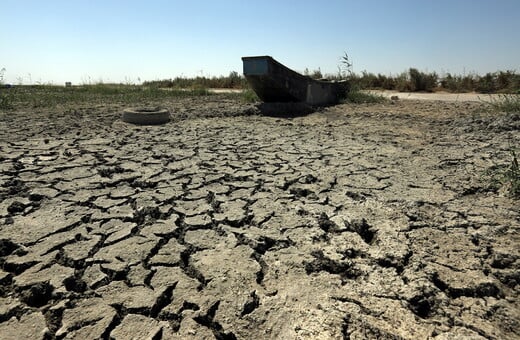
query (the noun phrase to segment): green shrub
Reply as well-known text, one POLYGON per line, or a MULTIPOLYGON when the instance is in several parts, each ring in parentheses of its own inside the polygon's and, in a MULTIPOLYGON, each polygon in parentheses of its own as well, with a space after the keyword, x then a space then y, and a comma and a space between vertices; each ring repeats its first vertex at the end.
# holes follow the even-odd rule
POLYGON ((362 91, 355 87, 348 91, 346 97, 343 101, 344 102, 354 103, 356 104, 367 103, 380 103, 386 101, 387 99, 381 95, 362 91))
POLYGON ((401 73, 396 79, 396 85, 395 89, 398 91, 403 92, 407 92, 412 91, 412 89, 410 81, 408 79, 408 75, 405 73, 401 73))
POLYGON ((429 74, 421 72, 414 68, 409 68, 409 75, 410 85, 411 91, 423 91, 432 92, 435 87, 437 87, 438 75, 434 72, 429 74))
POLYGON ((491 111, 496 112, 516 113, 520 113, 520 94, 500 94, 497 99, 492 97, 489 101, 482 101, 488 105, 491 111))
POLYGON ((447 73, 445 77, 441 78, 440 83, 442 89, 452 92, 460 93, 473 91, 476 87, 476 77, 472 75, 458 76, 456 75, 454 76, 449 73, 447 73))
POLYGON ((249 103, 254 103, 259 101, 259 99, 255 92, 254 91, 250 89, 246 89, 241 93, 241 97, 244 102, 249 103))
POLYGON ((448 73, 441 77, 436 72, 429 73, 420 71, 415 68, 411 68, 407 71, 395 76, 390 76, 363 71, 359 74, 354 73, 352 69, 352 64, 346 55, 342 61, 347 67, 338 66, 339 73, 335 76, 327 75, 327 78, 339 80, 340 79, 347 79, 352 84, 362 89, 374 89, 397 90, 403 92, 444 90, 459 93, 464 92, 497 93, 503 93, 520 94, 520 74, 515 73, 515 71, 500 71, 493 73, 488 73, 482 76, 474 73, 459 75, 455 75, 448 73))
POLYGON ((511 148, 511 162, 509 166, 501 165, 494 165, 484 172, 483 179, 487 182, 488 190, 497 191, 500 187, 504 187, 506 189, 510 196, 516 199, 520 199, 520 168, 518 159, 515 150, 511 148))
POLYGON ((512 196, 516 198, 520 198, 520 169, 518 160, 515 151, 511 150, 512 159, 510 167, 506 174, 506 179, 509 183, 510 187, 509 186, 509 191, 512 196))
POLYGON ((11 93, 9 93, 9 89, 5 89, 4 88, 0 89, 0 110, 8 110, 13 108, 11 96, 11 93))
POLYGON ((6 70, 7 69, 4 68, 0 69, 0 109, 3 110, 12 109, 11 93, 7 91, 11 90, 7 88, 6 88, 3 81, 5 72, 6 70))
POLYGON ((476 90, 481 93, 492 93, 496 92, 497 88, 495 85, 495 78, 492 73, 488 73, 482 77, 479 78, 476 85, 476 90))

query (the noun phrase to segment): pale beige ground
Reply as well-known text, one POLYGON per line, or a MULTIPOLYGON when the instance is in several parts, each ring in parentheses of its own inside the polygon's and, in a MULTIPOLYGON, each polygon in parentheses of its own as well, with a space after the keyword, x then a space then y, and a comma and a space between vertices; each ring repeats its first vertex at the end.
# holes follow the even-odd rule
MULTIPOLYGON (((379 95, 389 99, 396 96, 400 99, 409 100, 434 101, 455 102, 490 102, 498 100, 504 95, 496 94, 468 93, 431 92, 433 93, 404 92, 385 90, 367 90, 363 92, 379 95)), ((244 90, 238 89, 230 89, 210 88, 209 92, 220 94, 225 93, 240 93, 244 90)))
POLYGON ((390 98, 396 95, 399 99, 412 100, 443 101, 446 102, 488 102, 493 101, 499 99, 501 95, 497 94, 465 93, 459 93, 437 92, 429 93, 407 92, 403 92, 384 90, 370 90, 365 92, 381 95, 387 98, 390 98))
POLYGON ((305 115, 286 106, 246 105, 222 95, 157 102, 173 111, 173 121, 163 126, 133 126, 119 121, 123 106, 110 103, 34 111, 29 108, 0 115, 0 332, 2 339, 145 339, 518 339, 520 335, 519 291, 520 275, 520 203, 508 196, 507 185, 492 181, 489 175, 511 164, 511 146, 520 145, 519 115, 483 113, 480 103, 401 100, 373 105, 338 105, 305 115))

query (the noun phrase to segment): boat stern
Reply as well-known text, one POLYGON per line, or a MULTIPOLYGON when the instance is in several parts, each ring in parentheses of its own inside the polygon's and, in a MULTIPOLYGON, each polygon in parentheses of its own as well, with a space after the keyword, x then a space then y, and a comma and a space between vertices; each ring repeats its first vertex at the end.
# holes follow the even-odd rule
POLYGON ((271 57, 265 56, 259 57, 242 57, 243 65, 243 73, 246 77, 249 76, 256 76, 267 75, 269 72, 269 58, 271 57))

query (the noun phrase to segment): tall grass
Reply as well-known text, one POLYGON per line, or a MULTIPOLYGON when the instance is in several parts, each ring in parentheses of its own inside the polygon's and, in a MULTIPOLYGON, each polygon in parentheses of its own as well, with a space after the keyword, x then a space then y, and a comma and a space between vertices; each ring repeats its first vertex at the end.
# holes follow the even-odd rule
MULTIPOLYGON (((491 186, 496 188, 502 185, 506 186, 510 195, 514 198, 520 199, 520 169, 516 151, 514 147, 511 147, 510 151, 511 155, 511 164, 506 168, 503 166, 493 166, 487 173, 491 186)), ((507 120, 519 121, 520 115, 520 94, 500 94, 497 99, 492 97, 487 101, 483 102, 488 105, 489 110, 494 113, 502 113, 507 120)))
POLYGON ((5 88, 0 84, 0 110, 7 110, 12 109, 13 106, 12 101, 12 94, 9 89, 5 88))
POLYGON ((489 107, 491 111, 497 112, 514 113, 520 113, 520 94, 500 94, 497 99, 492 97, 489 101, 484 101, 489 107))
POLYGON ((510 196, 516 199, 520 199, 520 167, 517 155, 515 149, 511 148, 511 161, 509 165, 494 165, 484 172, 483 178, 488 184, 488 189, 495 191, 502 187, 505 189, 510 196))
POLYGON ((512 159, 511 164, 509 169, 506 173, 506 179, 509 183, 510 187, 509 186, 509 191, 512 196, 516 198, 520 198, 520 168, 517 156, 514 150, 511 150, 512 159))
MULTIPOLYGON (((357 86, 360 90, 373 89, 379 89, 418 92, 446 91, 459 93, 464 92, 493 93, 513 93, 520 94, 520 75, 511 70, 494 72, 481 75, 474 73, 462 75, 455 75, 448 73, 440 75, 435 72, 427 72, 421 71, 416 68, 410 68, 405 72, 395 75, 385 75, 363 71, 359 74, 352 71, 352 63, 345 54, 338 69, 338 74, 323 74, 320 69, 310 71, 306 68, 302 73, 315 79, 326 78, 333 80, 340 80, 347 79, 353 87, 357 86)), ((191 78, 179 77, 172 79, 144 82, 144 85, 173 88, 192 88, 198 86, 208 88, 225 88, 248 89, 249 85, 244 77, 236 72, 232 72, 226 77, 197 77, 191 78)))
POLYGON ((0 69, 0 110, 6 110, 12 108, 11 97, 10 92, 8 92, 9 89, 5 86, 4 85, 4 75, 6 70, 7 69, 4 68, 0 69))
POLYGON ((242 100, 243 101, 247 103, 254 103, 260 101, 259 97, 256 94, 252 89, 247 89, 242 92, 241 92, 240 96, 242 100))
POLYGON ((346 97, 341 101, 345 102, 357 104, 380 103, 387 101, 388 99, 379 94, 372 93, 360 90, 359 88, 355 87, 346 93, 346 97))
MULTIPOLYGON (((0 110, 8 110, 20 105, 27 105, 31 107, 46 107, 69 103, 78 103, 95 100, 110 100, 124 103, 178 96, 209 95, 207 88, 223 88, 246 89, 242 95, 244 101, 251 102, 258 101, 258 97, 251 91, 245 77, 236 72, 230 72, 228 76, 214 77, 206 77, 202 76, 193 78, 179 77, 171 79, 152 81, 145 81, 142 86, 126 84, 101 84, 77 86, 68 88, 56 86, 44 85, 7 87, 3 85, 4 67, 0 71, 0 110)), ((449 73, 441 76, 434 72, 424 72, 414 68, 394 76, 390 75, 376 74, 364 71, 359 74, 353 72, 352 64, 346 53, 342 60, 343 68, 338 67, 339 71, 337 75, 325 75, 332 80, 346 79, 350 84, 351 91, 345 100, 355 103, 380 102, 384 100, 381 96, 374 95, 360 90, 375 89, 380 89, 404 91, 424 91, 428 92, 442 90, 453 92, 464 92, 499 93, 504 94, 498 100, 494 100, 489 103, 493 110, 509 112, 519 112, 520 80, 520 75, 513 71, 500 71, 483 75, 474 74, 462 75, 453 75, 449 73)), ((323 78, 320 69, 310 72, 306 69, 306 73, 310 76, 316 78, 323 78)))
POLYGON ((520 75, 513 71, 500 71, 483 75, 474 74, 460 75, 454 75, 447 73, 441 76, 434 72, 423 72, 415 68, 411 68, 407 71, 396 75, 387 75, 379 74, 363 71, 360 74, 352 72, 348 74, 341 72, 335 75, 326 75, 330 79, 348 79, 352 85, 356 85, 361 89, 378 89, 404 91, 421 91, 425 92, 440 91, 444 91, 460 93, 467 92, 490 93, 499 93, 520 94, 520 75))
POLYGON ((58 105, 66 105, 70 104, 75 105, 85 103, 102 103, 107 101, 126 104, 131 103, 137 103, 162 99, 191 96, 205 96, 210 94, 205 88, 183 89, 163 89, 153 86, 143 86, 112 84, 98 84, 94 85, 86 85, 70 87, 66 87, 45 85, 23 86, 17 86, 1 89, 0 98, 8 97, 8 105, 0 106, 0 109, 6 110, 18 107, 31 108, 35 108, 54 107, 58 105))
POLYGON ((210 77, 200 76, 192 78, 178 77, 170 79, 151 81, 145 81, 142 85, 164 88, 174 88, 181 89, 201 87, 204 88, 219 88, 242 89, 248 88, 247 80, 241 75, 234 71, 231 71, 227 77, 222 76, 218 77, 210 77))

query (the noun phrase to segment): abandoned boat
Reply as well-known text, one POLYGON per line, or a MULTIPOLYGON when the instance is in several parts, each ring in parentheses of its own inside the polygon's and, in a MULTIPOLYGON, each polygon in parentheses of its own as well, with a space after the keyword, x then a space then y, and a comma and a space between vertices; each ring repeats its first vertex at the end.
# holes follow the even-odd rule
POLYGON ((304 102, 310 105, 325 105, 334 104, 345 95, 348 89, 348 83, 345 81, 338 81, 316 80, 301 74, 290 69, 269 56, 255 56, 251 57, 242 57, 244 75, 255 92, 262 101, 267 102, 304 102))

